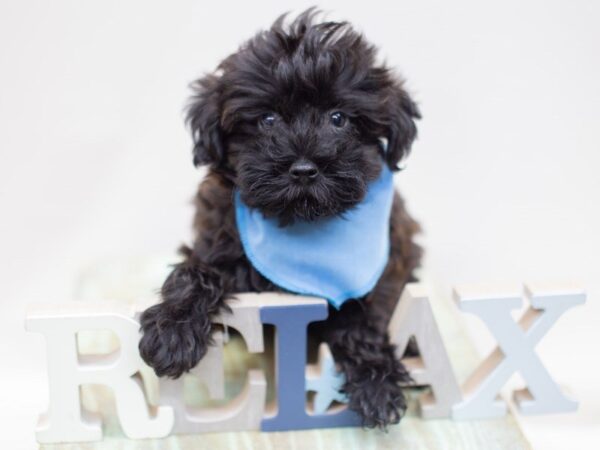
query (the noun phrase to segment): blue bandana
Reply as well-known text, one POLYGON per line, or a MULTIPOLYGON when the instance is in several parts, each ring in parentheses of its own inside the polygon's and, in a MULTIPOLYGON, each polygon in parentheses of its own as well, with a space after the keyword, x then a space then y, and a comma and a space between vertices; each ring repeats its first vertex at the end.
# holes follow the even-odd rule
POLYGON ((280 227, 277 218, 265 218, 258 210, 250 208, 241 201, 239 191, 235 193, 236 220, 242 244, 247 256, 255 268, 265 277, 275 284, 291 292, 324 298, 338 309, 348 299, 361 297, 373 289, 386 266, 389 254, 389 223, 393 194, 393 175, 384 163, 380 177, 371 183, 363 201, 343 215, 311 221, 296 221, 291 225, 280 227))

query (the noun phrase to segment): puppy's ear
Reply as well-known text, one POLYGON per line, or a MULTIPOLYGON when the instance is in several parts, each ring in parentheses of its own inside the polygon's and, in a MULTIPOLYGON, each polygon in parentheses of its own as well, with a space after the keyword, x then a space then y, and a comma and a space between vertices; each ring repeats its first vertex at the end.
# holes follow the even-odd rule
POLYGON ((209 164, 216 168, 224 162, 225 158, 225 152, 222 140, 222 132, 220 124, 220 107, 218 87, 218 77, 214 75, 208 75, 192 83, 192 88, 195 92, 187 109, 187 116, 186 121, 191 130, 193 141, 193 162, 197 166, 209 164))
POLYGON ((398 163, 409 153, 413 142, 417 135, 417 129, 415 121, 421 118, 420 112, 417 106, 403 88, 399 86, 394 86, 392 95, 389 97, 388 112, 389 116, 388 137, 388 144, 386 154, 386 160, 391 170, 399 170, 398 163))

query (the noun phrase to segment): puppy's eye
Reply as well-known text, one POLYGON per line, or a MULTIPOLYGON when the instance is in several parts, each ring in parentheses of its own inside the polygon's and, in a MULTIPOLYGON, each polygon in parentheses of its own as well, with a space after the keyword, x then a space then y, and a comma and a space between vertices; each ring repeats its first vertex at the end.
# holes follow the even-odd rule
POLYGON ((260 121, 261 124, 267 127, 270 127, 274 125, 275 121, 275 114, 273 113, 266 113, 261 116, 260 121))
POLYGON ((344 126, 346 122, 346 116, 341 112, 337 111, 330 114, 330 120, 332 124, 332 125, 339 128, 344 126))

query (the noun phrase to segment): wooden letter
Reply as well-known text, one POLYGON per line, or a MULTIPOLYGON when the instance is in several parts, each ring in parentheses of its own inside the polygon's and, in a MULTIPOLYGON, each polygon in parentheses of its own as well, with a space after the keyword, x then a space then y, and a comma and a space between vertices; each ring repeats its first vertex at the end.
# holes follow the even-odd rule
POLYGON ((83 303, 71 303, 62 305, 38 305, 29 309, 26 320, 26 330, 44 334, 47 344, 49 387, 49 411, 41 418, 36 434, 39 443, 76 442, 100 440, 102 436, 102 429, 99 417, 92 417, 82 412, 80 400, 79 386, 85 384, 103 384, 111 387, 114 393, 117 412, 123 431, 130 438, 158 438, 168 435, 173 425, 173 410, 168 407, 158 407, 154 412, 148 408, 142 387, 135 376, 144 365, 138 352, 139 325, 132 317, 132 312, 117 303, 109 303, 92 305, 83 303), (120 339, 120 349, 110 355, 79 355, 76 346, 76 333, 83 330, 112 330, 120 339))
MULTIPOLYGON (((266 394, 266 381, 263 372, 259 370, 249 370, 246 384, 241 394, 225 406, 218 408, 192 408, 184 404, 183 393, 184 376, 175 380, 164 377, 160 379, 160 403, 172 406, 175 411, 175 420, 174 433, 195 433, 225 431, 258 430, 265 410, 266 394)), ((257 299, 252 295, 243 294, 229 304, 233 313, 223 315, 214 321, 238 330, 245 341, 250 352, 262 352, 264 347, 262 330, 257 299)), ((206 386, 213 400, 225 398, 224 384, 223 351, 223 335, 219 332, 214 335, 215 346, 210 347, 206 355, 189 375, 199 378, 206 386)))
POLYGON ((327 302, 320 299, 289 295, 276 296, 270 304, 263 304, 260 311, 262 322, 276 326, 276 373, 277 411, 275 415, 264 419, 261 426, 262 431, 280 431, 284 430, 350 426, 359 426, 361 422, 359 416, 347 408, 339 412, 316 415, 309 415, 306 410, 306 381, 305 376, 307 348, 307 327, 310 322, 326 319, 328 312, 327 302))
POLYGON ((411 336, 417 341, 420 355, 416 357, 406 358, 403 361, 417 385, 430 385, 432 394, 426 393, 420 397, 419 402, 422 417, 428 419, 450 417, 453 405, 461 401, 461 393, 435 320, 427 295, 421 285, 413 284, 406 286, 395 310, 389 325, 389 333, 391 341, 397 346, 397 357, 401 358, 405 351, 411 336))
POLYGON ((517 292, 493 294, 483 294, 479 292, 469 292, 465 289, 456 289, 454 295, 461 310, 475 314, 483 320, 498 342, 498 346, 481 364, 467 380, 463 389, 464 401, 453 408, 453 418, 460 419, 491 418, 506 414, 506 406, 498 397, 499 391, 513 373, 518 371, 526 382, 528 389, 516 392, 515 396, 522 413, 533 414, 574 411, 578 404, 564 395, 551 377, 535 352, 535 347, 552 326, 566 310, 585 302, 585 295, 580 289, 530 289, 526 287, 524 292, 529 299, 530 306, 517 324, 513 321, 510 311, 522 307, 522 295, 517 292))

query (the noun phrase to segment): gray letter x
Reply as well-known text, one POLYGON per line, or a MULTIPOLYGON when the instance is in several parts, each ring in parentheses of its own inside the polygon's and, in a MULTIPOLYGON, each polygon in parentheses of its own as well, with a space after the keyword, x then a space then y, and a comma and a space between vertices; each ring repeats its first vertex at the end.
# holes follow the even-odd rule
POLYGON ((523 298, 519 295, 472 295, 461 289, 455 289, 454 296, 461 310, 475 314, 484 322, 497 340, 498 346, 479 366, 467 380, 463 387, 463 401, 453 406, 453 418, 458 419, 493 418, 506 414, 506 406, 499 398, 498 394, 511 375, 517 371, 521 374, 527 385, 525 389, 514 392, 513 397, 522 414, 539 414, 574 411, 577 407, 577 402, 566 397, 561 391, 544 366, 535 352, 535 347, 542 338, 564 312, 574 306, 585 303, 585 294, 580 290, 532 289, 526 285, 524 294, 529 300, 530 306, 517 323, 512 319, 510 311, 521 307, 523 298))

